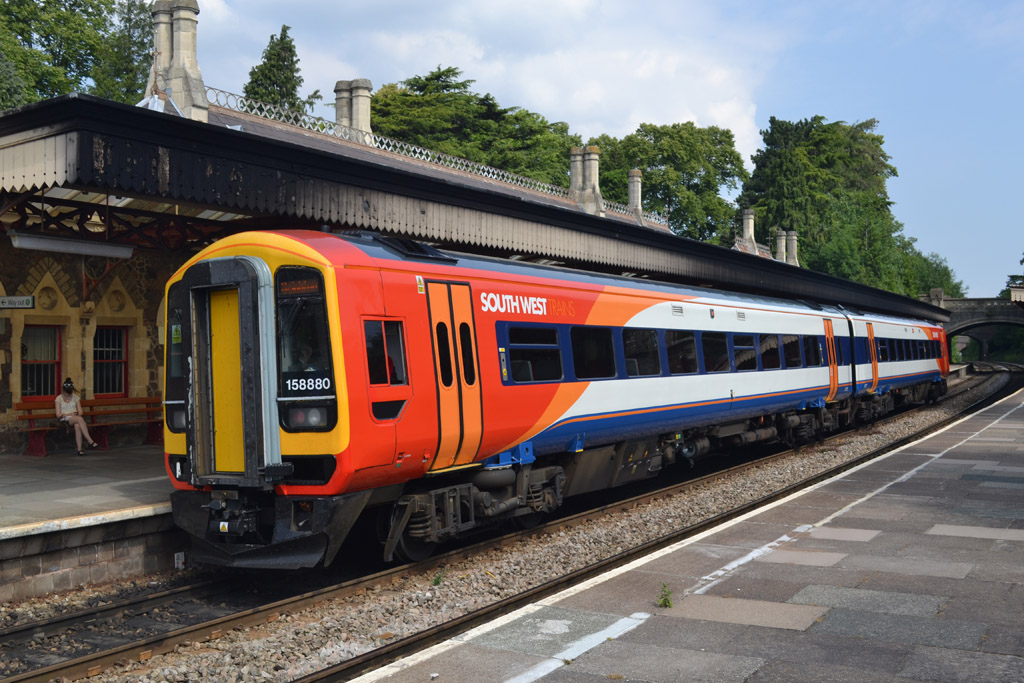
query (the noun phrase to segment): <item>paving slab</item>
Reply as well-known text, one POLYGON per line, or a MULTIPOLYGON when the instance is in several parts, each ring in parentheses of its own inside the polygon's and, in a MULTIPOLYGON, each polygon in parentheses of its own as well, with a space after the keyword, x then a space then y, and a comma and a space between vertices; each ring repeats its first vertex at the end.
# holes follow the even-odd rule
POLYGON ((848 528, 829 526, 812 528, 808 533, 811 538, 819 539, 845 541, 866 542, 873 540, 880 532, 879 530, 848 528))
POLYGON ((552 657, 584 637, 603 630, 619 620, 620 616, 558 607, 543 607, 535 612, 474 638, 473 643, 479 646, 507 650, 544 657, 552 657))
MULTIPOLYGON (((608 680, 647 681, 653 683, 678 683, 684 681, 715 683, 741 682, 746 680, 765 662, 760 658, 669 648, 632 643, 611 642, 602 647, 588 652, 572 662, 566 669, 587 673, 603 675, 608 680)), ((559 680, 553 677, 544 680, 559 680)))
POLYGON ((906 678, 879 672, 867 671, 854 667, 839 667, 829 664, 824 664, 809 668, 802 662, 780 661, 772 661, 762 667, 748 679, 747 683, 908 683, 906 678))
POLYGON ((915 576, 965 578, 974 568, 974 564, 907 558, 900 558, 882 557, 859 554, 851 554, 844 558, 841 565, 845 569, 874 571, 907 574, 915 576))
POLYGON ((715 621, 783 629, 804 630, 808 628, 827 612, 829 608, 811 605, 796 605, 759 600, 723 598, 709 595, 687 595, 674 606, 663 611, 666 615, 688 619, 715 621))
POLYGON ((913 652, 906 662, 902 675, 912 679, 958 683, 996 682, 1017 683, 1024 680, 1024 659, 1000 654, 967 652, 937 647, 920 647, 913 652))
POLYGON ((934 535, 954 536, 965 538, 1002 540, 1009 541, 1024 542, 1024 530, 973 526, 966 526, 942 524, 937 524, 924 533, 934 535))
POLYGON ((798 604, 809 604, 869 612, 924 617, 936 617, 942 609, 949 601, 948 597, 927 595, 878 591, 867 589, 839 587, 824 585, 811 585, 804 588, 787 601, 798 604))
POLYGON ((978 650, 988 627, 985 623, 873 613, 837 608, 833 608, 817 623, 812 626, 813 631, 858 638, 863 638, 916 645, 940 646, 966 650, 978 650))
POLYGON ((821 567, 832 567, 847 557, 846 553, 811 550, 796 550, 778 549, 756 558, 757 562, 803 565, 821 567))

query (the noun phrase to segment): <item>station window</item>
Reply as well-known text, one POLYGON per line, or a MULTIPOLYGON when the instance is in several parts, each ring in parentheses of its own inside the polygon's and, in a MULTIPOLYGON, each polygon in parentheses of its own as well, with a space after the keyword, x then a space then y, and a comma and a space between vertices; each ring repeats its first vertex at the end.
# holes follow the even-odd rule
POLYGON ((622 330, 626 370, 628 376, 652 376, 661 374, 660 361, 660 355, 657 332, 651 329, 637 329, 627 328, 622 330))
POLYGON ((692 331, 672 330, 667 330, 665 336, 668 356, 669 372, 673 374, 690 374, 699 372, 695 336, 692 331))
POLYGON ((611 328, 603 327, 573 327, 570 332, 573 360, 574 373, 578 379, 601 379, 614 377, 616 373, 613 341, 611 328))
POLYGON ((53 399, 61 382, 61 359, 60 355, 61 339, 60 328, 56 326, 46 326, 26 325, 22 334, 21 347, 21 394, 24 399, 31 400, 53 399))
POLYGON ((821 365, 822 360, 819 341, 817 336, 803 336, 803 342, 805 363, 807 367, 816 367, 821 365))
POLYGON ((761 334, 759 339, 762 368, 766 370, 773 369, 777 369, 781 367, 781 359, 778 335, 772 334, 761 334))
POLYGON ((93 360, 93 391, 95 396, 115 397, 120 396, 127 396, 127 374, 128 370, 127 347, 128 327, 97 327, 94 337, 93 360))
POLYGON ((701 334, 705 371, 709 373, 728 372, 731 367, 726 333, 705 332, 701 334))
POLYGON ((511 379, 516 382, 533 382, 556 381, 563 379, 562 361, 557 329, 552 327, 510 327, 508 331, 509 337, 509 354, 511 379))
POLYGON ((802 366, 800 347, 800 338, 795 335, 783 335, 782 339, 783 345, 783 354, 787 368, 798 368, 802 366))
MULTIPOLYGON (((404 339, 403 326, 400 321, 378 320, 365 320, 364 325, 370 385, 404 385, 408 383, 404 358, 404 339)), ((450 383, 451 369, 449 360, 448 367, 449 385, 450 383)))
POLYGON ((736 371, 746 371, 757 370, 757 351, 754 344, 754 335, 733 334, 733 349, 736 371))

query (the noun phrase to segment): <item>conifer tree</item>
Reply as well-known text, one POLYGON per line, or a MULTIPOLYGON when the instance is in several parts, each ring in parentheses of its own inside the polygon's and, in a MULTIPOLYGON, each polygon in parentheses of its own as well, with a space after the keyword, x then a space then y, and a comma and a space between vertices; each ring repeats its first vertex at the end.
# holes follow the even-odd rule
POLYGON ((302 100, 298 94, 304 80, 300 74, 299 61, 294 43, 288 33, 290 27, 283 24, 280 35, 271 35, 269 42, 262 55, 262 62, 250 70, 249 81, 244 87, 243 93, 248 98, 255 101, 277 105, 289 110, 307 112, 312 110, 316 101, 323 99, 318 89, 302 100))

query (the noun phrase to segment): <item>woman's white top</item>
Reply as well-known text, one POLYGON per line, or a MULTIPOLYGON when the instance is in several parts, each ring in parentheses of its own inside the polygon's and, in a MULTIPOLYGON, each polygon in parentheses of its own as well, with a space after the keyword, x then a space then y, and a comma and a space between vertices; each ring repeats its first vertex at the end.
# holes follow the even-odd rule
POLYGON ((60 411, 60 416, 62 416, 74 413, 80 413, 79 397, 75 394, 73 394, 71 399, 65 399, 64 395, 62 394, 57 397, 56 401, 60 411))

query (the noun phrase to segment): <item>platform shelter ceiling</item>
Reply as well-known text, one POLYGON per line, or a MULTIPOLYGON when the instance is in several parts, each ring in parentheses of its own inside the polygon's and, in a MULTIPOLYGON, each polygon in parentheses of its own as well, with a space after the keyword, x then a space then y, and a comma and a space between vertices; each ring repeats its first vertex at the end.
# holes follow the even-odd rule
POLYGON ((228 234, 246 230, 300 228, 340 230, 367 229, 427 241, 444 248, 765 295, 817 301, 944 322, 949 313, 930 304, 753 255, 679 237, 663 229, 645 227, 629 216, 609 213, 602 217, 584 213, 571 199, 537 192, 211 105, 207 124, 75 93, 0 114, 0 224, 5 232, 49 235, 160 250, 196 250, 228 234))

